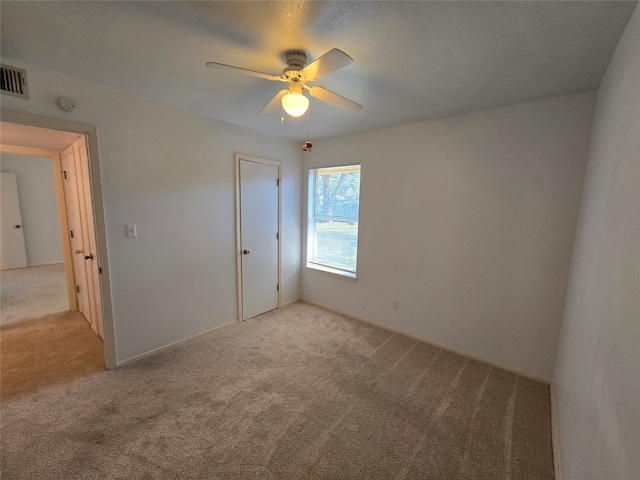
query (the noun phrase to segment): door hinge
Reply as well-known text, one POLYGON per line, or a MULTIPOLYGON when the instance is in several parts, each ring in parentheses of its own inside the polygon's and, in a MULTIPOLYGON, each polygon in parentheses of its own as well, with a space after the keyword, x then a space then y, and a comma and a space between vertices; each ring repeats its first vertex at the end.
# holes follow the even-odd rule
POLYGON ((102 274, 102 268, 100 267, 98 267, 98 270, 99 274, 102 274))
POLYGON ((276 239, 279 240, 279 233, 276 233, 276 239))
POLYGON ((276 290, 279 291, 279 284, 277 284, 277 286, 276 290))
POLYGON ((73 230, 70 230, 70 237, 73 238, 74 238, 74 234, 73 230))
POLYGON ((277 178, 279 179, 276 179, 276 186, 280 187, 278 186, 280 186, 281 179, 277 178))
POLYGON ((63 171, 63 175, 65 180, 67 179, 67 171, 63 171))
POLYGON ((78 284, 76 287, 76 292, 79 293, 80 293, 80 287, 78 284))

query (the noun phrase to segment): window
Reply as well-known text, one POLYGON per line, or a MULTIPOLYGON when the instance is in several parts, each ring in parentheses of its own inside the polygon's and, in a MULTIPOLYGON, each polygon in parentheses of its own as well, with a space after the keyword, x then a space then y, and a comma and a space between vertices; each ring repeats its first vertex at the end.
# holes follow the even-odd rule
POLYGON ((360 184, 360 165, 350 165, 337 167, 310 169, 309 174, 308 205, 308 233, 307 266, 313 268, 355 279, 357 262, 360 184))

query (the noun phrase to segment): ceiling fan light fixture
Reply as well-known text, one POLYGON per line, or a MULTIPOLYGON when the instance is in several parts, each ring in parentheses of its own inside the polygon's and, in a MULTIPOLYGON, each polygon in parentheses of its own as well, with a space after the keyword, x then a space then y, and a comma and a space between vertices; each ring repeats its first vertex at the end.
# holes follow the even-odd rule
MULTIPOLYGON (((332 92, 320 86, 310 86, 306 82, 314 82, 320 78, 352 63, 353 59, 341 50, 334 48, 307 65, 307 55, 302 51, 289 51, 285 55, 287 65, 280 76, 217 62, 207 62, 206 67, 244 74, 268 80, 287 83, 288 87, 280 90, 273 97, 260 111, 259 115, 270 115, 281 109, 292 117, 299 117, 308 112, 309 104, 309 98, 303 94, 303 89, 308 90, 310 96, 321 101, 333 106, 352 113, 356 113, 362 109, 362 105, 332 92)), ((285 117, 281 116, 281 123, 285 117)))
POLYGON ((309 104, 309 99, 300 92, 290 91, 282 97, 282 106, 286 113, 293 117, 299 117, 303 115, 308 110, 309 104))

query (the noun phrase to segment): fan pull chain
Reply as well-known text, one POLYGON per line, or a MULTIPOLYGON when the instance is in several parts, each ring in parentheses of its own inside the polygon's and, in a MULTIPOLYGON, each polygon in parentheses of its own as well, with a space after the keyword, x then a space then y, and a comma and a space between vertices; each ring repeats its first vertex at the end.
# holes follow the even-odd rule
POLYGON ((311 141, 310 140, 310 126, 309 128, 310 122, 310 107, 307 113, 307 140, 304 144, 303 147, 303 151, 311 151, 313 145, 311 141))

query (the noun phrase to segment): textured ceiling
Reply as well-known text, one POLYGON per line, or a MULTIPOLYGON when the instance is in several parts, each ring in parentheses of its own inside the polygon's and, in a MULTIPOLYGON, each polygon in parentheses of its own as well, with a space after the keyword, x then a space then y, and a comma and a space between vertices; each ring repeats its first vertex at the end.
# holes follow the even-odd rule
POLYGON ((278 136, 306 140, 306 119, 288 119, 281 126, 278 113, 267 117, 256 114, 284 84, 204 67, 206 62, 214 61, 280 75, 284 65, 283 53, 290 49, 304 49, 311 61, 335 46, 353 56, 354 64, 330 74, 315 83, 364 105, 361 112, 352 115, 312 99, 310 111, 311 138, 316 139, 397 125, 467 112, 597 89, 617 43, 635 6, 636 2, 525 2, 301 2, 259 2, 237 1, 213 2, 17 2, 1 1, 1 43, 3 62, 16 62, 79 77, 278 136))

